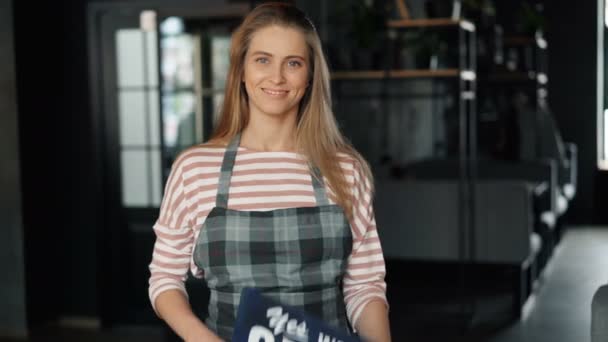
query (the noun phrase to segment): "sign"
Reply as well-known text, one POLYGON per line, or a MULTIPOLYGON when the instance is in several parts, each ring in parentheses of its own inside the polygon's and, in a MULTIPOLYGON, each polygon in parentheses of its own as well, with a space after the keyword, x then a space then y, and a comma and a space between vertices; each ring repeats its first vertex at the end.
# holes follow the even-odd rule
POLYGON ((330 326, 321 320, 306 313, 294 307, 282 304, 263 296, 258 289, 246 288, 242 291, 232 342, 362 342, 357 336, 349 336, 346 332, 330 326))

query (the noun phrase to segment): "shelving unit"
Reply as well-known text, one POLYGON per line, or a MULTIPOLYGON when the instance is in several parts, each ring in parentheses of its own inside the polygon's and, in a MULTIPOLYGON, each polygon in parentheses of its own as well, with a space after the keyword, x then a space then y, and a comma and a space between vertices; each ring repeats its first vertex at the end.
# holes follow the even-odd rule
MULTIPOLYGON (((481 96, 487 97, 491 96, 505 98, 512 103, 515 96, 519 94, 525 94, 531 106, 535 107, 537 111, 546 110, 549 78, 547 72, 547 56, 548 44, 543 35, 539 32, 535 34, 506 35, 503 39, 503 48, 505 59, 504 64, 500 69, 496 68, 482 75, 479 80, 483 90, 481 96)), ((513 158, 517 153, 518 146, 508 141, 503 150, 487 151, 492 158, 513 158)), ((503 122, 500 126, 489 121, 488 127, 505 127, 504 122, 513 122, 516 118, 503 116, 494 121, 498 123, 503 122)), ((538 120, 534 120, 537 125, 536 131, 539 131, 538 120)), ((492 141, 490 134, 485 137, 490 137, 488 142, 492 141)))
MULTIPOLYGON (((425 29, 450 30, 457 30, 458 36, 458 64, 455 68, 433 69, 397 69, 387 64, 384 70, 344 70, 333 72, 331 77, 333 82, 353 82, 369 80, 384 81, 405 81, 417 79, 428 79, 433 81, 450 82, 457 82, 456 92, 453 96, 458 100, 457 110, 458 133, 459 171, 460 220, 457 222, 461 249, 459 253, 461 262, 471 262, 474 258, 475 246, 473 236, 475 229, 473 220, 475 213, 474 184, 476 176, 475 168, 477 147, 476 98, 477 87, 476 60, 476 26, 469 20, 456 20, 449 18, 434 18, 432 19, 417 19, 389 20, 386 25, 392 36, 397 36, 407 30, 425 29)), ((392 56, 395 49, 395 40, 390 38, 387 48, 387 53, 392 56)), ((386 82, 382 82, 383 88, 381 99, 386 104, 386 82)), ((336 84, 335 88, 340 95, 340 85, 336 84)), ((388 124, 385 120, 384 127, 388 133, 388 124)), ((388 144, 386 139, 383 147, 388 150, 388 144)))
MULTIPOLYGON (((457 259, 451 260, 459 265, 460 270, 475 262, 475 193, 477 150, 477 127, 476 108, 477 78, 476 25, 469 20, 454 20, 450 18, 436 18, 432 19, 419 19, 391 20, 386 23, 387 35, 395 37, 409 30, 439 30, 443 32, 450 30, 457 34, 457 41, 453 42, 457 52, 453 67, 430 69, 401 69, 389 64, 380 70, 344 70, 333 72, 331 78, 339 99, 341 95, 341 84, 347 82, 351 85, 355 82, 374 81, 375 86, 380 86, 380 94, 378 98, 384 108, 378 112, 388 113, 389 94, 394 99, 394 91, 388 91, 389 84, 393 85, 418 80, 430 80, 432 96, 436 96, 437 84, 450 84, 446 95, 442 88, 442 96, 453 96, 455 108, 449 115, 454 115, 452 123, 457 125, 452 132, 454 139, 450 139, 449 133, 445 133, 445 140, 453 143, 457 147, 458 161, 458 178, 454 180, 457 184, 458 194, 458 215, 452 227, 457 233, 458 244, 457 259)), ((474 305, 468 298, 463 296, 461 306, 462 312, 455 313, 450 319, 455 319, 468 325, 476 314, 474 305)), ((386 116, 382 116, 378 119, 383 121, 384 133, 381 137, 384 151, 389 151, 389 134, 390 126, 386 116)), ((450 150, 447 144, 437 147, 437 139, 433 143, 433 157, 444 156, 450 150)), ((387 39, 386 53, 391 56, 396 55, 396 39, 387 39)), ((462 270, 459 282, 459 289, 464 293, 467 288, 467 278, 462 270)), ((439 120, 438 106, 434 101, 429 105, 433 120, 439 120)), ((406 110, 397 115, 409 115, 406 110)), ((433 128, 438 124, 433 123, 433 128)))

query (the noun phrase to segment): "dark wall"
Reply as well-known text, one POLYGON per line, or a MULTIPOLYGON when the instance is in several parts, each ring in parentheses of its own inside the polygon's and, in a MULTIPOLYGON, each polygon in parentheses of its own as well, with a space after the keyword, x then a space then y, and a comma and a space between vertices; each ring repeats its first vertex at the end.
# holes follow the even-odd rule
POLYGON ((17 93, 14 69, 15 65, 13 31, 12 0, 0 0, 0 190, 0 273, 3 275, 0 280, 0 336, 23 336, 27 333, 25 293, 25 274, 23 248, 23 233, 21 195, 21 186, 18 133, 18 121, 16 97, 17 93))
POLYGON ((14 8, 20 138, 22 154, 23 201, 28 297, 28 315, 31 324, 35 325, 63 315, 95 315, 97 299, 96 286, 96 236, 98 217, 94 212, 98 206, 95 190, 89 184, 99 176, 90 161, 93 151, 91 144, 92 126, 88 107, 86 53, 85 3, 81 1, 42 2, 32 11, 31 3, 18 1, 14 8))
POLYGON ((608 199, 605 174, 597 170, 596 155, 597 151, 596 112, 596 59, 597 1, 581 1, 575 6, 568 2, 560 1, 546 1, 547 7, 549 55, 549 75, 550 79, 549 100, 565 140, 573 142, 578 146, 579 156, 579 182, 577 198, 572 202, 569 218, 569 222, 581 224, 606 223, 601 217, 601 207, 608 199))
POLYGON ((70 223, 66 232, 71 242, 66 251, 66 267, 70 270, 66 275, 66 279, 70 286, 64 292, 62 309, 65 315, 77 315, 96 316, 98 312, 99 285, 98 235, 103 229, 102 220, 103 212, 100 182, 102 175, 97 161, 100 147, 96 142, 96 132, 100 129, 92 118, 90 105, 87 50, 87 11, 86 2, 82 0, 63 1, 61 27, 63 38, 63 69, 67 71, 63 78, 62 90, 64 102, 62 108, 65 112, 62 131, 66 136, 65 146, 66 152, 65 157, 66 173, 71 176, 70 194, 65 203, 71 212, 70 223))

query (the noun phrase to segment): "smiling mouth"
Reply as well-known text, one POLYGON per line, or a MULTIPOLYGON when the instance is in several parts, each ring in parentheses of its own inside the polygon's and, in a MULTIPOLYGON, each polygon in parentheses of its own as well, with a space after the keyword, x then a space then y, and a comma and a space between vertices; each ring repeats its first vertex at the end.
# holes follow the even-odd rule
POLYGON ((275 90, 264 88, 262 88, 263 92, 264 92, 270 95, 275 96, 281 96, 286 94, 290 91, 286 90, 275 90))

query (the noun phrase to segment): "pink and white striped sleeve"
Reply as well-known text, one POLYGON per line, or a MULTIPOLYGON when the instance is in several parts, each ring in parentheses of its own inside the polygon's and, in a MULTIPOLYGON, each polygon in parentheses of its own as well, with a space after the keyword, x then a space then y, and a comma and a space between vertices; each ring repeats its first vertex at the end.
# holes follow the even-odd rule
POLYGON ((155 301, 159 294, 170 289, 176 289, 187 295, 184 283, 187 277, 194 240, 194 233, 189 210, 184 192, 180 163, 181 159, 174 163, 172 170, 165 187, 165 193, 161 205, 159 216, 153 228, 156 236, 152 258, 149 268, 151 274, 149 280, 149 295, 152 306, 156 312, 155 301))
POLYGON ((347 314, 353 328, 365 306, 373 300, 379 300, 387 305, 385 276, 386 270, 380 240, 377 232, 372 202, 371 183, 369 179, 363 179, 361 169, 355 162, 353 177, 353 216, 351 220, 351 226, 353 233, 353 248, 347 264, 343 285, 347 314))

